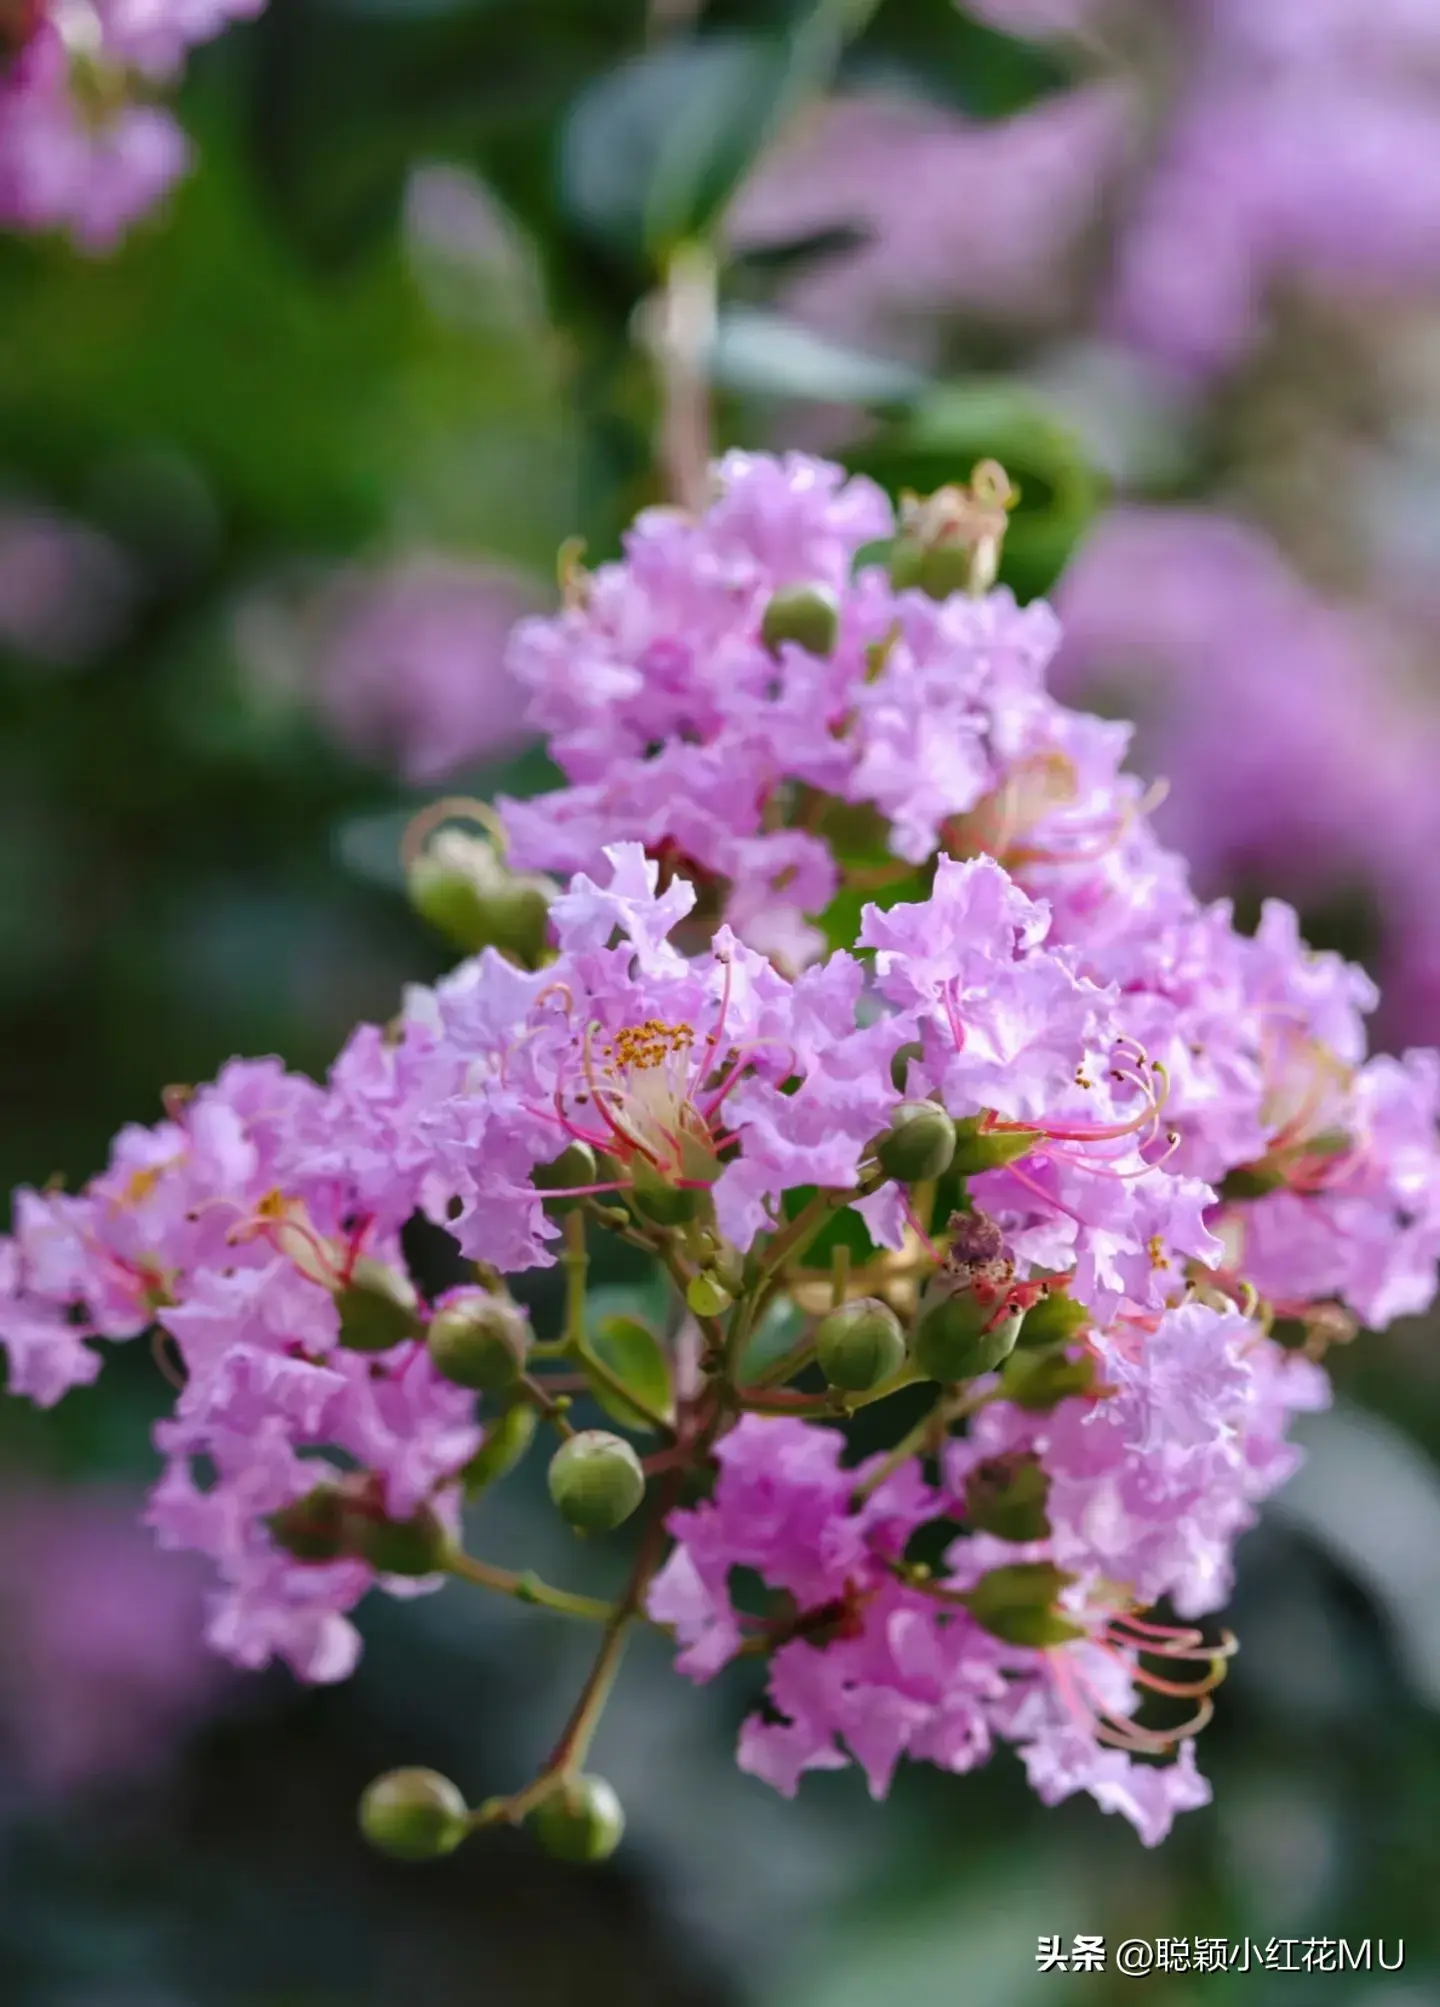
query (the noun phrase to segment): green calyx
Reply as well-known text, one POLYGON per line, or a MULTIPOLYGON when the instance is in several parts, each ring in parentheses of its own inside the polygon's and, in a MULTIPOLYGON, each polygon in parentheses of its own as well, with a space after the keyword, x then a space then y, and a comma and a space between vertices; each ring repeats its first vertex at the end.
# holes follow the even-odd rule
POLYGON ((761 639, 770 653, 778 655, 783 645, 791 643, 818 657, 828 657, 833 651, 838 634, 839 608, 835 593, 820 583, 805 583, 782 588, 768 602, 761 620, 761 639))
POLYGON ((868 1392, 899 1372, 905 1360, 905 1338, 899 1321, 888 1305, 876 1298, 865 1298, 846 1303, 824 1316, 815 1333, 816 1357, 829 1385, 850 1392, 868 1392))
POLYGON ((886 1175, 904 1183, 926 1182, 938 1178, 951 1166, 956 1146, 956 1126, 944 1109, 932 1101, 901 1102, 893 1113, 889 1130, 875 1144, 875 1154, 886 1175))
POLYGON ((1022 1349, 1036 1350, 1069 1342, 1092 1322, 1087 1307, 1060 1289, 1052 1289, 1050 1293, 1035 1303, 1025 1315, 1017 1343, 1022 1349))
POLYGON ((1055 1608, 1060 1592, 1076 1578, 1050 1563, 1018 1563, 987 1572, 962 1599, 977 1623, 994 1636, 1008 1643, 1041 1649, 1085 1636, 1084 1629, 1055 1608))
POLYGON ((1008 1165, 1029 1153, 1039 1139, 1039 1132, 1032 1130, 984 1131, 979 1118, 968 1118, 955 1124, 956 1141, 951 1168, 962 1177, 973 1176, 1008 1165))
POLYGON ((576 1773, 562 1779, 554 1791, 541 1802, 529 1816, 528 1824, 544 1849, 555 1858, 577 1865, 595 1864, 609 1858, 619 1846, 625 1827, 623 1808, 612 1786, 604 1778, 576 1773))
POLYGON ((972 1528, 1016 1543, 1045 1539, 1051 1530, 1046 1513, 1050 1479, 1037 1458, 1027 1454, 1012 1454, 989 1459, 972 1469, 965 1488, 965 1518, 972 1528))
POLYGON ((394 1770, 375 1779, 365 1790, 359 1805, 359 1825, 364 1838, 378 1850, 394 1858, 409 1861, 432 1860, 451 1853, 466 1837, 469 1829, 466 1802, 456 1786, 439 1773, 427 1769, 411 1768, 394 1770))
POLYGON ((373 1474, 362 1474, 323 1484, 270 1516, 266 1524, 276 1545, 300 1562, 320 1566, 344 1559, 364 1561, 379 1574, 419 1578, 442 1570, 450 1543, 445 1529, 431 1509, 423 1506, 402 1521, 386 1516, 381 1483, 373 1474))
POLYGON ((402 1342, 424 1335, 417 1296, 407 1277, 384 1264, 364 1256, 355 1263, 348 1280, 334 1292, 340 1320, 339 1342, 351 1350, 370 1353, 385 1352, 402 1342))
POLYGON ((545 1211, 553 1217, 559 1217, 580 1207, 584 1199, 572 1189, 592 1186, 599 1181, 599 1170, 594 1152, 587 1144, 575 1140, 549 1164, 536 1166, 530 1175, 535 1188, 542 1192, 558 1191, 566 1195, 545 1199, 545 1211))
POLYGON ((699 1209, 700 1194, 694 1189, 676 1184, 644 1156, 637 1156, 632 1167, 630 1195, 638 1212, 651 1223, 667 1227, 685 1225, 695 1218, 699 1209))
POLYGON ((949 1294, 930 1292, 922 1304, 911 1341, 915 1365, 928 1377, 944 1384, 969 1379, 997 1369, 1013 1350, 1022 1324, 1019 1312, 1005 1310, 999 1301, 985 1300, 969 1289, 949 1294))
POLYGON ((453 1383, 477 1391, 498 1392, 514 1385, 523 1372, 529 1337, 528 1325, 522 1313, 504 1298, 478 1296, 448 1304, 432 1318, 425 1341, 436 1370, 453 1383))
POLYGON ((634 1448, 622 1438, 604 1430, 586 1430, 567 1438, 553 1458, 546 1476, 551 1499, 563 1517, 576 1530, 589 1534, 609 1532, 623 1523, 638 1507, 645 1494, 645 1474, 634 1448))

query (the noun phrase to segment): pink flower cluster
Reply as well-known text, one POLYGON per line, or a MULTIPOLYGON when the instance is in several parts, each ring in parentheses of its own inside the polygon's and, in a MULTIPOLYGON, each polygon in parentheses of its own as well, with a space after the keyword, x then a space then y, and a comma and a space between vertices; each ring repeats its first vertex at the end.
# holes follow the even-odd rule
POLYGON ((1047 1803, 1082 1789, 1154 1840, 1208 1793, 1183 1734, 1140 1717, 1154 1693, 1207 1706, 1217 1651, 1199 1626, 1225 1599, 1235 1540, 1293 1466, 1288 1417, 1324 1401, 1323 1341, 1428 1305, 1440 1256, 1440 1059, 1366 1059, 1367 977, 1304 946, 1289 908, 1271 904, 1253 938, 1194 896, 1123 765, 1126 730, 1062 708, 1044 687, 1057 622, 997 591, 933 597, 890 576, 926 523, 963 521, 962 496, 897 523, 880 491, 818 461, 730 456, 704 517, 642 516, 621 562, 572 579, 565 609, 517 629, 512 662, 569 785, 505 811, 513 865, 563 874, 538 968, 488 949, 348 1043, 322 1088, 268 1061, 231 1064, 212 1088, 173 1094, 164 1124, 122 1133, 107 1171, 80 1194, 22 1192, 0 1259, 0 1326, 14 1390, 46 1403, 99 1371, 94 1342, 157 1331, 185 1369, 150 1515, 163 1541, 208 1554, 220 1574, 209 1638, 241 1665, 280 1655, 308 1679, 342 1678, 357 1649, 347 1613, 369 1586, 409 1592, 438 1578, 384 1565, 384 1547, 304 1559, 277 1528, 327 1478, 392 1531, 425 1516, 454 1533, 466 1467, 483 1441, 472 1395, 436 1370, 399 1236, 417 1212, 453 1234, 485 1297, 507 1275, 552 1262, 564 1204, 666 1250, 713 1347, 678 1388, 677 1451, 719 1464, 712 1497, 667 1519, 674 1546, 647 1598, 698 1679, 743 1650, 769 1653, 768 1711, 744 1729, 740 1762, 788 1792, 804 1770, 857 1761, 880 1794, 902 1755, 965 1771, 1012 1743, 1047 1803), (940 1287, 1019 1313, 1059 1300, 1058 1323, 937 1413, 970 1426, 852 1469, 818 1396, 743 1380, 718 1320, 736 1297, 736 1343, 777 1286, 813 1315, 797 1214, 828 1199, 869 1230, 853 1286, 920 1318, 940 1287), (954 1132, 970 1216, 933 1217, 930 1172, 899 1172, 885 1142, 912 1121, 954 1132), (939 1569, 910 1561, 912 1535, 954 1522, 939 1569), (736 1605, 737 1569, 766 1586, 765 1614, 736 1605))
POLYGON ((108 252, 138 218, 156 205, 186 170, 190 156, 187 139, 168 112, 143 100, 136 88, 170 84, 182 70, 188 49, 212 38, 233 20, 259 14, 265 0, 11 0, 0 14, 0 225, 29 230, 65 230, 86 251, 108 252))

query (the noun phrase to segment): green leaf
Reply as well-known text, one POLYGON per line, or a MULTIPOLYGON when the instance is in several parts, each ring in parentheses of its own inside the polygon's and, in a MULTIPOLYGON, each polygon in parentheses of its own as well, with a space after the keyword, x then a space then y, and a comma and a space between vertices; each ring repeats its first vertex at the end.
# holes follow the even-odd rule
POLYGON ((775 313, 746 306, 732 306, 721 314, 711 361, 712 377, 722 388, 760 396, 851 404, 906 405, 925 395, 928 379, 900 364, 873 357, 823 337, 775 313))
MULTIPOLYGON (((614 1315, 601 1318, 589 1342, 593 1352, 651 1413, 669 1421, 675 1409, 669 1358, 651 1329, 634 1317, 614 1315)), ((650 1430, 652 1426, 645 1415, 615 1392, 582 1361, 594 1397, 607 1414, 621 1426, 634 1430, 650 1430)))
POLYGON ((680 242, 706 232, 771 134, 788 90, 790 63, 785 43, 771 37, 732 35, 656 47, 601 76, 581 93, 571 110, 561 138, 560 183, 565 209, 582 228, 612 249, 641 260, 663 255, 680 242))

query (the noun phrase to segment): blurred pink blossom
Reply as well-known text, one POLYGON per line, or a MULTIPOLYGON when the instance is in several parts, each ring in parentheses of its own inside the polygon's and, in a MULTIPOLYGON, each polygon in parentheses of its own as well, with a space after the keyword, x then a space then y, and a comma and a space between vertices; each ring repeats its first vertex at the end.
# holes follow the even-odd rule
POLYGON ((173 1756, 184 1733, 210 1710, 225 1685, 225 1675, 201 1642, 203 1566, 160 1552, 139 1522, 137 1497, 122 1489, 67 1490, 35 1484, 0 1491, 0 1769, 14 1769, 23 1789, 55 1797, 85 1786, 137 1778, 173 1756))
POLYGON ((19 506, 0 507, 0 650, 10 649, 50 665, 67 666, 88 660, 109 642, 124 619, 134 592, 134 580, 126 560, 108 539, 88 527, 51 512, 19 506))
POLYGON ((522 720, 527 695, 510 677, 502 662, 508 632, 519 618, 538 609, 540 595, 527 579, 500 567, 422 554, 381 569, 345 571, 325 591, 315 612, 320 637, 314 670, 316 694, 323 714, 339 740, 362 757, 392 761, 408 781, 421 784, 442 779, 479 759, 512 752, 530 736, 522 720))

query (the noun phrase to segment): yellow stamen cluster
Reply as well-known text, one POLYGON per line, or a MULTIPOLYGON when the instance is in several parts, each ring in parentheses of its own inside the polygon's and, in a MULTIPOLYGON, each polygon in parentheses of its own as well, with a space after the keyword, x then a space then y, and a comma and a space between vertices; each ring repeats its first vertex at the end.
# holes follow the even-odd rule
POLYGON ((603 1048, 604 1056, 616 1066, 632 1070, 647 1070, 662 1066, 676 1056, 689 1051, 694 1041, 694 1029, 689 1023, 669 1024, 659 1019, 650 1019, 639 1025, 624 1028, 616 1033, 613 1042, 603 1048))

